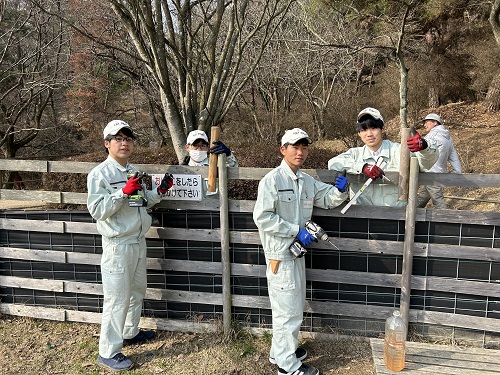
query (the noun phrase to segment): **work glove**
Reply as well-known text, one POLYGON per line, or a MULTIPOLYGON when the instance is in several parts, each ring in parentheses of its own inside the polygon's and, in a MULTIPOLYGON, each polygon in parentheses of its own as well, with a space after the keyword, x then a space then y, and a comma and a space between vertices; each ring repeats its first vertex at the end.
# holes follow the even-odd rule
POLYGON ((173 185, 174 180, 173 175, 169 173, 165 173, 164 177, 163 177, 159 186, 158 189, 157 188, 159 194, 165 194, 173 185))
POLYGON ((428 145, 425 139, 422 138, 418 132, 415 132, 415 135, 407 138, 407 145, 411 152, 417 152, 425 149, 429 146, 428 145))
POLYGON ((347 177, 343 176, 340 176, 336 178, 335 182, 335 186, 340 192, 345 193, 348 188, 348 181, 347 177))
POLYGON ((368 163, 364 165, 362 169, 362 173, 366 175, 372 179, 373 180, 380 178, 384 175, 384 171, 378 166, 373 164, 368 164, 368 163))
POLYGON ((228 157, 231 153, 231 150, 224 144, 220 141, 214 141, 213 144, 215 145, 210 148, 209 152, 213 154, 226 154, 228 157))
POLYGON ((304 247, 310 244, 314 241, 315 242, 317 242, 317 240, 315 236, 310 233, 304 228, 300 228, 300 229, 296 237, 301 243, 304 247))
POLYGON ((139 177, 135 175, 131 177, 130 177, 123 188, 122 189, 123 193, 127 195, 132 195, 138 190, 142 190, 142 186, 141 185, 138 181, 139 181, 139 177))

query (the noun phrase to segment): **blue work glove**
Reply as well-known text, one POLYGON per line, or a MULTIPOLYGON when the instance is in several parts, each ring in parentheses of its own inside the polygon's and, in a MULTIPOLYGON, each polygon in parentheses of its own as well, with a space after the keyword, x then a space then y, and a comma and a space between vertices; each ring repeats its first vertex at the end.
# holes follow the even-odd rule
POLYGON ((224 144, 220 141, 214 141, 213 144, 215 145, 210 148, 209 152, 213 154, 221 154, 223 153, 227 155, 228 157, 231 153, 231 150, 224 144))
POLYGON ((296 237, 301 243, 304 246, 306 246, 310 244, 314 241, 315 242, 317 242, 317 240, 315 236, 310 233, 304 228, 300 228, 300 229, 296 237))
POLYGON ((347 177, 343 176, 338 176, 335 181, 335 185, 334 185, 339 191, 343 193, 347 191, 348 189, 348 181, 347 177))

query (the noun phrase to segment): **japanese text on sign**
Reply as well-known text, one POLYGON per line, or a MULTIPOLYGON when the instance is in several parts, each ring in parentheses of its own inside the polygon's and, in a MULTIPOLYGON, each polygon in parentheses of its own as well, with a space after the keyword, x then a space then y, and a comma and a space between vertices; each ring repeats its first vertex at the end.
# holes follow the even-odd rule
MULTIPOLYGON (((168 190, 162 199, 173 200, 187 200, 202 201, 202 190, 201 177, 200 175, 182 174, 173 174, 174 180, 172 188, 168 190)), ((164 175, 162 174, 152 174, 152 182, 155 190, 159 186, 164 175)))

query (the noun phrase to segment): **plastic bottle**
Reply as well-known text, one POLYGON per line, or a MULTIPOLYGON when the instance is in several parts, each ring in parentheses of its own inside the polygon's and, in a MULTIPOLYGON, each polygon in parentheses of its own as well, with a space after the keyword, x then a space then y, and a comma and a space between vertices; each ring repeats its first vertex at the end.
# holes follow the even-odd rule
POLYGON ((386 321, 385 328, 384 351, 384 363, 388 370, 395 371, 400 371, 404 369, 405 363, 405 347, 406 327, 401 317, 400 313, 397 309, 386 321))

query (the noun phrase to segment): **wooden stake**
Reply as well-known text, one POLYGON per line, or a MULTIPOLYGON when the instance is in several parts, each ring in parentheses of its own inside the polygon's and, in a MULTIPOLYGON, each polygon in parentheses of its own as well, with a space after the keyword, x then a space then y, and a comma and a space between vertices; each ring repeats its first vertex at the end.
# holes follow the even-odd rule
MULTIPOLYGON (((207 190, 212 193, 216 191, 217 169, 217 154, 210 154, 209 161, 208 184, 207 190)), ((220 127, 216 126, 212 126, 211 128, 210 147, 213 142, 219 140, 220 134, 220 127)))

